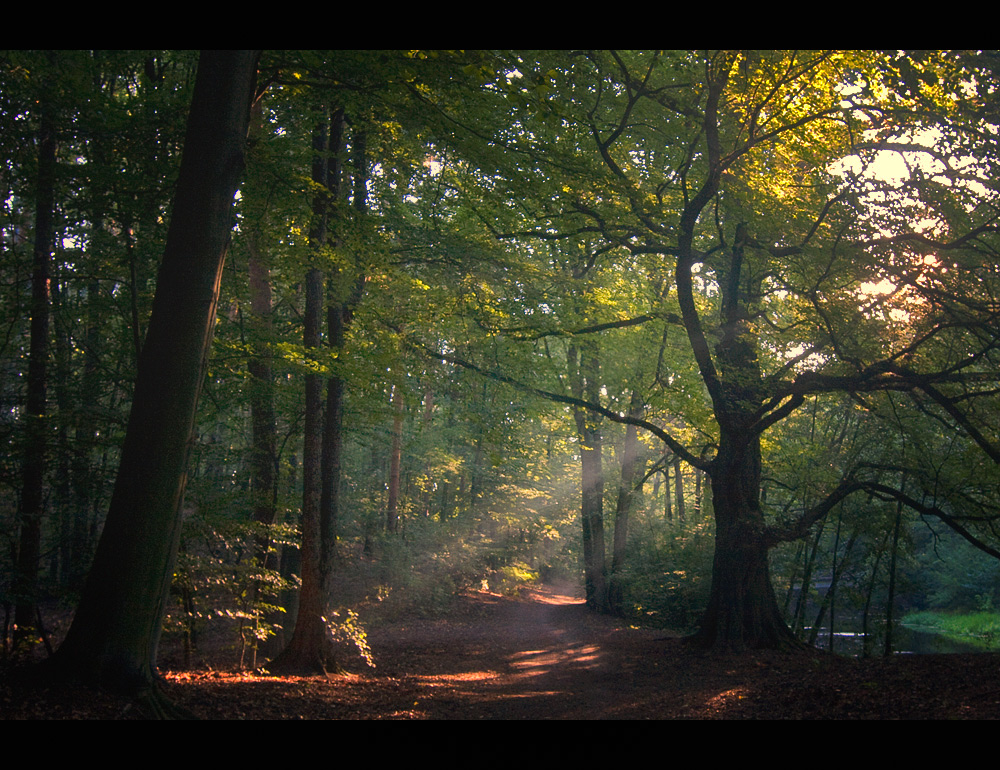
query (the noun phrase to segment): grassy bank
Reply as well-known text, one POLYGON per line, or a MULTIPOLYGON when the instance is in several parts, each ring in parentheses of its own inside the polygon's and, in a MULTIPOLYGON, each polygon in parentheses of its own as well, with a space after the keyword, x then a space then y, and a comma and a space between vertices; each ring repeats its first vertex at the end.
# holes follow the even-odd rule
POLYGON ((903 625, 914 629, 930 629, 956 641, 973 644, 989 651, 1000 651, 1000 613, 992 611, 985 611, 970 613, 951 613, 936 611, 925 611, 906 615, 902 621, 903 625))

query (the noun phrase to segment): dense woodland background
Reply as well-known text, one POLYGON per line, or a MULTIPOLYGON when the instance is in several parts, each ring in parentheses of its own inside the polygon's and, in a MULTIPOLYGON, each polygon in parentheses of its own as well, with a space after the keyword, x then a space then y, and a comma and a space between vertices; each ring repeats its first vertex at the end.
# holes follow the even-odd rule
MULTIPOLYGON (((440 613, 465 589, 512 591, 527 583, 560 580, 579 584, 592 610, 693 633, 712 650, 834 643, 829 624, 863 634, 864 655, 892 649, 892 630, 907 611, 990 612, 1000 598, 1000 436, 998 194, 999 58, 995 52, 607 51, 264 51, 259 57, 210 350, 191 438, 169 597, 147 593, 169 644, 190 659, 209 632, 227 637, 242 667, 334 668, 336 655, 365 655, 365 607, 440 613)), ((173 210, 199 59, 198 52, 154 51, 0 51, 0 572, 4 659, 43 655, 47 620, 78 603, 108 514, 173 210)))

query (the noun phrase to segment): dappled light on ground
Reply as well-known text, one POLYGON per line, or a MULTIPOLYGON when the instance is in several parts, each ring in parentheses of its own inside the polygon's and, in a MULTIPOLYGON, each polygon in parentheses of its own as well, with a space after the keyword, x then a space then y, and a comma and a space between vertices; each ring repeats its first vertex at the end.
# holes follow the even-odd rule
MULTIPOLYGON (((409 618, 370 629, 370 642, 378 667, 332 677, 273 676, 212 670, 165 672, 164 691, 176 702, 204 719, 356 720, 361 719, 831 719, 1000 718, 1000 655, 919 655, 859 661, 819 653, 712 656, 693 651, 681 638, 659 631, 635 629, 615 619, 590 613, 572 597, 560 602, 554 595, 514 598, 473 594, 461 598, 448 616, 432 620, 409 618)), ((127 701, 79 689, 18 688, 0 681, 0 719, 140 719, 143 715, 127 701)))
POLYGON ((532 675, 537 675, 547 673, 555 666, 570 664, 581 665, 585 668, 594 668, 597 664, 599 647, 592 645, 578 645, 520 652, 512 656, 512 668, 517 671, 532 675))

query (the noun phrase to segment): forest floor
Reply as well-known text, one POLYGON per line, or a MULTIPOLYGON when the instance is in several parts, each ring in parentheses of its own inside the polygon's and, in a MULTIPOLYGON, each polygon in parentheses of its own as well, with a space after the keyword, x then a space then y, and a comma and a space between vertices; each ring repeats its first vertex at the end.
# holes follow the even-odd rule
MULTIPOLYGON (((589 614, 581 600, 553 589, 536 589, 514 598, 482 592, 462 596, 445 618, 397 620, 381 623, 367 632, 376 668, 334 677, 274 677, 208 669, 165 671, 164 690, 174 701, 204 719, 507 719, 1000 719, 1000 654, 909 655, 856 661, 819 652, 794 654, 762 653, 718 657, 697 652, 669 633, 631 627, 619 620, 589 614)), ((134 719, 143 717, 128 701, 75 688, 25 688, 0 681, 0 719, 134 719)))

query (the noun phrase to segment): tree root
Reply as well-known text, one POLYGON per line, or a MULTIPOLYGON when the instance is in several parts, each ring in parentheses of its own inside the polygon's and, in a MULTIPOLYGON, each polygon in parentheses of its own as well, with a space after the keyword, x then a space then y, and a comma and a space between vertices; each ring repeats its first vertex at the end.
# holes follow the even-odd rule
POLYGON ((164 694, 159 687, 154 685, 140 693, 136 697, 134 703, 143 718, 159 720, 200 720, 198 716, 189 710, 175 703, 164 694))

